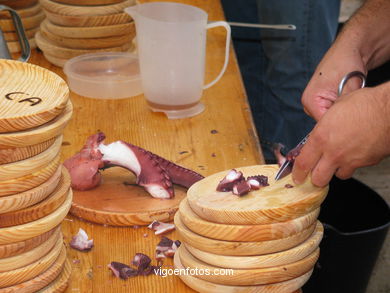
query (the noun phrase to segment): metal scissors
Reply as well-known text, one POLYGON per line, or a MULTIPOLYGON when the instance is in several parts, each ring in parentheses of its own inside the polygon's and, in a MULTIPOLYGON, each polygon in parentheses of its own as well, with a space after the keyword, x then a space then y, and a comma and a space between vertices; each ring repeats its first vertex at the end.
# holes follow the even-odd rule
MULTIPOLYGON (((288 175, 292 172, 293 165, 296 157, 297 156, 299 155, 301 149, 306 143, 310 134, 310 133, 304 137, 298 144, 297 146, 288 152, 286 156, 286 160, 279 169, 275 177, 275 180, 278 180, 288 175)), ((354 71, 345 75, 342 79, 339 84, 338 91, 338 96, 341 96, 344 87, 348 80, 353 77, 359 77, 361 80, 361 88, 365 87, 366 81, 366 75, 363 73, 359 71, 354 71)))

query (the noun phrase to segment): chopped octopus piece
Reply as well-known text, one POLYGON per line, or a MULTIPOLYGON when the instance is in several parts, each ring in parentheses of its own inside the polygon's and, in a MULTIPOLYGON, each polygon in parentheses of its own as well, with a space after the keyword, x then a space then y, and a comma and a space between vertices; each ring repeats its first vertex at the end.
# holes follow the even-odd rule
POLYGON ((160 261, 167 257, 173 257, 175 253, 181 244, 182 243, 178 240, 174 241, 166 237, 162 237, 156 248, 156 259, 160 261))
POLYGON ((249 183, 245 180, 242 180, 238 182, 233 186, 233 191, 232 189, 233 194, 241 196, 247 194, 251 189, 251 184, 249 183))
POLYGON ((269 186, 268 179, 268 177, 263 175, 256 175, 254 176, 249 176, 247 179, 247 181, 252 181, 254 180, 258 182, 261 188, 262 187, 269 186))
POLYGON ((160 235, 174 230, 175 229, 175 225, 173 224, 160 222, 155 220, 147 227, 150 229, 155 231, 155 235, 160 235))
POLYGON ((144 254, 140 253, 136 253, 132 262, 133 265, 137 266, 139 272, 143 271, 149 267, 151 262, 151 261, 150 257, 144 254))
POLYGON ((286 188, 293 188, 294 186, 290 184, 286 184, 285 187, 286 188))
POLYGON ((93 246, 93 239, 88 240, 88 236, 86 232, 81 228, 80 228, 77 234, 74 236, 73 237, 70 243, 70 246, 75 249, 81 251, 86 251, 90 250, 93 246))
POLYGON ((119 262, 111 262, 108 266, 108 268, 112 271, 115 276, 120 278, 122 279, 126 279, 130 277, 137 276, 139 271, 127 265, 119 262))
POLYGON ((241 171, 237 171, 234 169, 233 169, 229 171, 229 172, 219 183, 217 187, 217 191, 225 192, 234 190, 233 189, 233 186, 237 183, 244 179, 243 173, 241 171))

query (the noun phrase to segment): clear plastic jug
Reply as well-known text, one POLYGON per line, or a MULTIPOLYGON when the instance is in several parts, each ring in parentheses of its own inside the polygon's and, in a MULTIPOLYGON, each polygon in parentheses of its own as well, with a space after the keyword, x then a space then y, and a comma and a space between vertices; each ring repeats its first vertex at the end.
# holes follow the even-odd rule
POLYGON ((169 2, 153 2, 126 8, 125 11, 133 17, 136 25, 138 50, 143 91, 148 104, 152 111, 163 112, 171 119, 190 117, 199 114, 204 110, 204 105, 200 101, 203 90, 215 84, 222 76, 226 69, 229 57, 230 33, 230 27, 226 22, 222 21, 207 23, 207 13, 201 9, 188 5, 169 2), (204 85, 206 46, 206 35, 207 29, 216 27, 221 26, 227 30, 224 65, 218 76, 210 84, 204 85))

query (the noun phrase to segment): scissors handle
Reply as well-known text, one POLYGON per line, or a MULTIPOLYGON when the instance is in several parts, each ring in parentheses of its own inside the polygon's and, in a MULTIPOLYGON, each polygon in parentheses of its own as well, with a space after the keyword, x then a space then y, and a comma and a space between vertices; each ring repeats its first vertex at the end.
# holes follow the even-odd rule
POLYGON ((354 71, 345 75, 342 79, 339 84, 338 91, 338 96, 341 96, 343 89, 348 80, 353 77, 360 77, 361 79, 361 88, 364 88, 366 83, 366 75, 360 71, 354 71))

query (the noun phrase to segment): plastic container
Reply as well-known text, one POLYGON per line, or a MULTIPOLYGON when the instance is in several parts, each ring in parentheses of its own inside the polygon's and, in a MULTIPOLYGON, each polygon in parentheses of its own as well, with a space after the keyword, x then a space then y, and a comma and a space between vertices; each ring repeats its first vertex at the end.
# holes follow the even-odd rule
POLYGON ((81 55, 67 61, 64 66, 64 71, 66 75, 70 89, 79 95, 92 98, 107 99, 120 99, 139 95, 143 92, 141 82, 139 67, 138 56, 132 53, 120 52, 103 52, 101 53, 94 53, 81 55))

